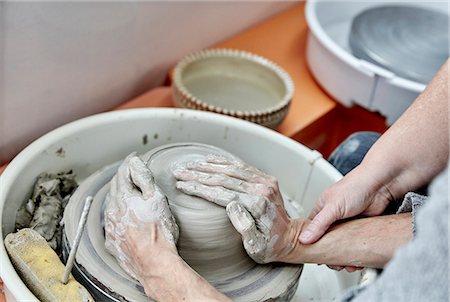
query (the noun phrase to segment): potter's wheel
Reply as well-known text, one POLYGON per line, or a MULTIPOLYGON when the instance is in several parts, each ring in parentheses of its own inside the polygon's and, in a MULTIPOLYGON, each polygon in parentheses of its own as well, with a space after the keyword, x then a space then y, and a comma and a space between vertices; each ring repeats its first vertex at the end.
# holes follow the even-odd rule
POLYGON ((381 6, 366 10, 356 16, 352 23, 349 42, 352 51, 355 56, 386 68, 403 77, 425 84, 429 82, 449 56, 448 16, 444 13, 413 6, 381 6))
MULTIPOLYGON (((223 208, 199 198, 186 195, 175 189, 175 180, 171 174, 171 168, 176 163, 204 158, 208 154, 222 155, 230 159, 237 159, 232 155, 215 147, 197 144, 173 144, 154 149, 142 156, 152 172, 156 182, 168 198, 170 207, 180 228, 180 239, 177 245, 180 254, 186 262, 222 292, 236 301, 261 301, 276 298, 283 300, 289 300, 295 292, 303 266, 275 264, 259 265, 252 261, 246 254, 239 235, 230 224, 223 208), (205 241, 199 246, 194 235, 202 230, 205 237, 205 212, 209 219, 216 220, 225 219, 231 228, 222 229, 211 238, 205 241), (213 243, 230 242, 229 246, 220 248, 230 250, 218 256, 209 253, 215 248, 213 243), (227 253, 238 255, 239 262, 231 262, 227 253), (181 153, 183 156, 181 162, 177 159, 181 153)), ((64 214, 65 232, 64 250, 67 255, 69 248, 68 241, 72 243, 85 198, 91 194, 94 198, 86 228, 76 257, 75 274, 81 282, 86 285, 96 299, 103 301, 149 301, 139 283, 126 274, 104 247, 104 234, 102 226, 104 201, 109 188, 109 182, 114 175, 120 163, 115 163, 94 173, 81 184, 70 200, 64 214)), ((170 274, 170 266, 166 269, 170 274)))

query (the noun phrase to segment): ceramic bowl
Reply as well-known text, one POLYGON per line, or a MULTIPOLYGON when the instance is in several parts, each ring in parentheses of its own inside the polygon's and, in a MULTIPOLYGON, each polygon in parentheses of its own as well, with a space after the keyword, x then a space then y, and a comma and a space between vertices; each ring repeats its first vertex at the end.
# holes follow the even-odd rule
POLYGON ((274 63, 260 56, 243 51, 226 49, 212 49, 194 53, 183 58, 175 67, 172 89, 176 106, 181 107, 219 113, 239 118, 272 128, 276 128, 286 115, 293 96, 294 88, 293 82, 287 72, 274 63))

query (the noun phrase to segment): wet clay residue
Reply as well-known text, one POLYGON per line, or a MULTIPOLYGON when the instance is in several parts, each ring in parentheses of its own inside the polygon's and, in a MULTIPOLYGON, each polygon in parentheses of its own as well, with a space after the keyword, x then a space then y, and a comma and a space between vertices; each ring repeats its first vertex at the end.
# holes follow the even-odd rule
POLYGON ((65 156, 65 152, 64 148, 61 147, 54 153, 58 156, 64 158, 65 156))
POLYGON ((75 176, 72 171, 55 174, 45 173, 41 173, 36 180, 31 197, 17 213, 16 218, 15 226, 17 230, 24 228, 32 228, 45 238, 51 247, 60 255, 61 247, 61 229, 60 222, 65 207, 72 193, 78 185, 75 180, 75 176))

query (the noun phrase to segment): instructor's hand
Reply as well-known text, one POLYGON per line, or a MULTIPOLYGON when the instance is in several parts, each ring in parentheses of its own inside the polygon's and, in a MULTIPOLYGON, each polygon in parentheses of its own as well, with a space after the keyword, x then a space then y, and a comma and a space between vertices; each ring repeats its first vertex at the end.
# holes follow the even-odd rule
POLYGON ((282 261, 293 249, 298 240, 298 228, 292 226, 295 222, 289 218, 285 210, 282 197, 279 190, 276 178, 242 162, 236 161, 231 161, 221 157, 211 155, 204 161, 189 162, 185 166, 176 168, 173 173, 178 180, 177 188, 187 194, 194 195, 215 203, 226 208, 227 213, 234 227, 242 235, 244 246, 249 256, 259 263, 266 263, 274 261, 282 261))
POLYGON ((150 273, 157 274, 161 253, 178 255, 175 244, 178 239, 179 232, 178 227, 168 205, 166 198, 154 182, 149 169, 137 155, 131 154, 124 160, 110 184, 110 190, 106 198, 105 221, 105 247, 117 260, 120 265, 126 272, 139 281, 143 281, 150 273))
POLYGON ((352 171, 339 181, 321 194, 308 218, 312 220, 300 235, 299 239, 302 244, 310 244, 316 242, 328 229, 334 222, 361 214, 368 216, 373 216, 380 215, 385 209, 390 201, 395 200, 388 187, 383 182, 377 182, 374 178, 369 175, 371 171, 360 166, 352 171))

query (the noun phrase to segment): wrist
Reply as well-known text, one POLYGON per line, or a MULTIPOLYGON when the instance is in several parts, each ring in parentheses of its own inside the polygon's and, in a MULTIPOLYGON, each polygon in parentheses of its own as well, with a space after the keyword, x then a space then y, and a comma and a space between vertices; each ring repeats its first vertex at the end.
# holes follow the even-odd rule
POLYGON ((302 253, 299 251, 301 247, 301 243, 299 242, 298 238, 302 231, 306 226, 309 222, 309 220, 302 219, 298 218, 299 219, 291 219, 287 230, 284 237, 283 242, 284 249, 280 252, 278 257, 274 260, 275 262, 296 263, 302 263, 301 258, 302 253))
MULTIPOLYGON (((303 245, 299 242, 296 247, 283 261, 290 263, 312 263, 345 266, 359 266, 379 268, 383 267, 385 263, 389 261, 398 247, 408 242, 412 238, 411 221, 411 213, 396 215, 379 216, 352 220, 336 224, 331 227, 323 237, 313 244, 303 245)), ((303 221, 303 229, 310 221, 303 221)))
POLYGON ((176 300, 178 296, 185 296, 181 293, 179 293, 180 289, 173 285, 182 283, 175 282, 173 279, 174 275, 177 279, 184 278, 188 274, 187 270, 187 266, 182 258, 177 255, 175 256, 170 255, 168 256, 162 256, 158 264, 150 267, 146 267, 146 271, 139 276, 139 280, 144 289, 146 294, 157 301, 168 300, 176 300))
POLYGON ((160 268, 158 273, 151 274, 141 281, 142 284, 147 295, 157 301, 230 301, 228 298, 218 291, 202 277, 193 270, 182 258, 177 255, 168 262, 160 263, 160 268))
POLYGON ((344 181, 356 190, 363 193, 365 199, 374 201, 379 200, 392 201, 397 199, 404 195, 406 192, 401 184, 398 180, 398 178, 402 172, 401 169, 391 167, 387 167, 376 162, 368 160, 365 160, 346 175, 342 181, 344 181))
POLYGON ((371 179, 379 192, 388 192, 392 196, 392 200, 398 199, 408 192, 415 190, 429 183, 445 165, 436 167, 436 163, 423 160, 412 159, 403 152, 400 154, 397 152, 389 152, 375 145, 365 157, 361 164, 356 168, 363 177, 371 179))

